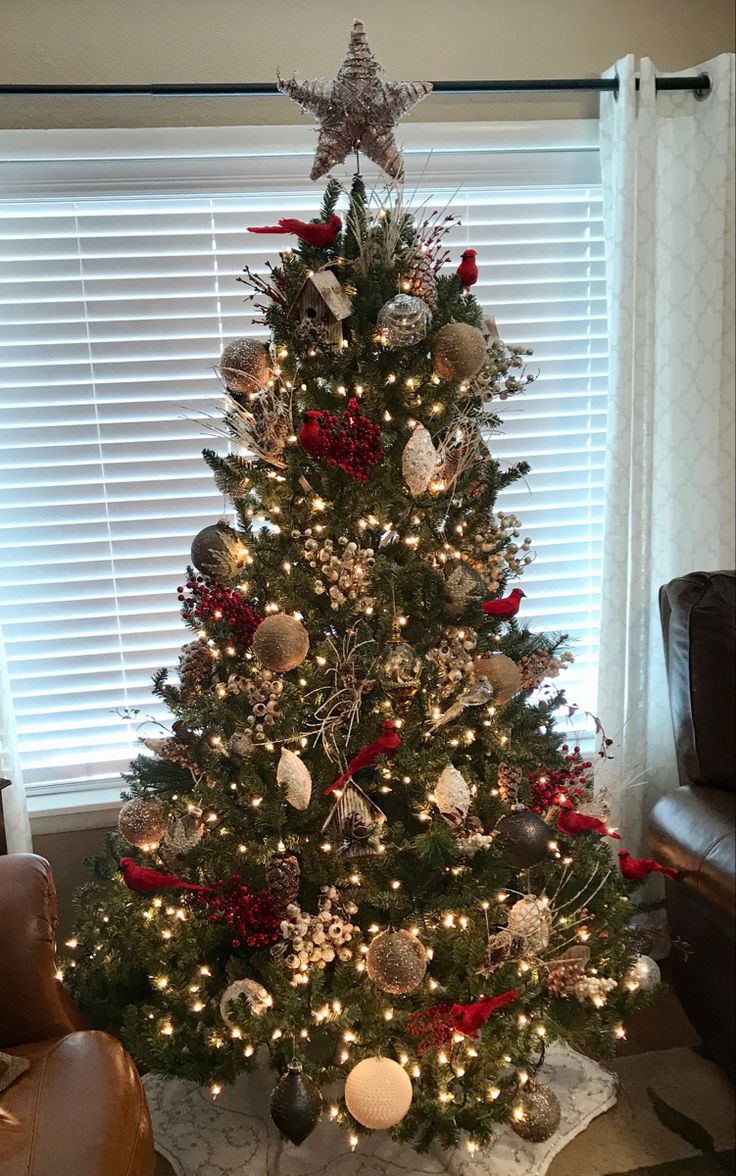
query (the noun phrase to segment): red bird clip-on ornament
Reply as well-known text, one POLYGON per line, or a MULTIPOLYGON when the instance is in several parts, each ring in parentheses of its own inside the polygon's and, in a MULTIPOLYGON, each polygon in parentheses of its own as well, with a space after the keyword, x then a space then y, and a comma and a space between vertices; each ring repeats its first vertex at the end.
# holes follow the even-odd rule
POLYGON ((342 785, 356 772, 364 768, 373 766, 380 755, 384 755, 390 758, 396 754, 401 742, 395 723, 391 720, 386 720, 383 724, 382 734, 378 738, 361 750, 349 761, 346 772, 340 777, 325 791, 324 795, 329 795, 342 785))
POLYGON ((630 881, 644 880, 650 873, 659 873, 671 880, 679 881, 684 876, 683 872, 664 866, 652 859, 638 859, 633 857, 627 849, 623 848, 618 853, 621 874, 630 881))
POLYGON ((482 605, 482 610, 485 615, 505 619, 509 619, 515 617, 518 613, 521 601, 526 595, 524 591, 516 587, 505 597, 485 602, 482 605))
POLYGON ((129 857, 122 857, 119 862, 119 867, 123 876, 124 882, 128 889, 136 893, 147 894, 164 889, 172 889, 192 891, 204 894, 212 893, 211 888, 183 881, 173 875, 164 873, 148 867, 139 866, 129 857))
POLYGON ((342 227, 342 222, 339 216, 331 214, 326 222, 306 222, 293 218, 281 218, 276 226, 248 227, 248 232, 255 234, 271 235, 276 234, 288 234, 297 236, 299 240, 312 247, 325 249, 333 245, 342 227))
POLYGON ((603 836, 609 836, 620 841, 619 833, 607 827, 604 821, 596 817, 580 813, 574 810, 571 802, 562 799, 557 817, 557 829, 564 834, 574 836, 588 832, 603 836))
POLYGON ((476 249, 467 249, 463 252, 461 261, 456 272, 463 285, 465 293, 469 293, 471 288, 478 280, 478 269, 476 261, 476 249))

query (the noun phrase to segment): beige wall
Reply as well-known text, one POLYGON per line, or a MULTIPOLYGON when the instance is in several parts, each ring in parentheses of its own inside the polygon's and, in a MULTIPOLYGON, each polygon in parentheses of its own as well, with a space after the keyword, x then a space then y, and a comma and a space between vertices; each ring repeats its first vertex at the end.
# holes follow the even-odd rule
MULTIPOLYGON (((390 77, 442 79, 577 76, 597 75, 625 52, 650 56, 664 70, 686 69, 734 46, 734 0, 376 0, 345 4, 337 0, 2 0, 0 7, 0 81, 38 83, 272 81, 276 68, 309 76, 332 72, 340 61, 352 16, 364 18, 370 41, 390 77)), ((293 122, 300 116, 286 99, 223 100, 135 99, 28 99, 0 97, 0 127, 175 125, 293 122)), ((590 95, 559 98, 430 98, 411 117, 426 120, 595 116, 598 101, 590 95)))

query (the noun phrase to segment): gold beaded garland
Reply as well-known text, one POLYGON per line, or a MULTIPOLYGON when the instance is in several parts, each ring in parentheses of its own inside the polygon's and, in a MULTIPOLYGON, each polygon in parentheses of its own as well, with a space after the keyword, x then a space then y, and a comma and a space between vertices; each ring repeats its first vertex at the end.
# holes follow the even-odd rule
POLYGON ((366 956, 366 969, 371 980, 382 991, 398 995, 407 994, 415 990, 420 984, 425 974, 427 966, 427 958, 425 949, 419 939, 409 931, 401 930, 395 932, 387 931, 378 934, 371 943, 366 956))

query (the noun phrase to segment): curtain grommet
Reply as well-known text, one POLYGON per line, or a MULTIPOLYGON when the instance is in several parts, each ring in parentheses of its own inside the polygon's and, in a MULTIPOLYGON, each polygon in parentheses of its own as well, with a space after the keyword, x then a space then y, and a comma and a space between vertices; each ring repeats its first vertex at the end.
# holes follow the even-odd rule
POLYGON ((693 89, 693 93, 696 100, 703 101, 710 97, 713 92, 713 80, 711 75, 704 71, 698 75, 697 84, 693 89))

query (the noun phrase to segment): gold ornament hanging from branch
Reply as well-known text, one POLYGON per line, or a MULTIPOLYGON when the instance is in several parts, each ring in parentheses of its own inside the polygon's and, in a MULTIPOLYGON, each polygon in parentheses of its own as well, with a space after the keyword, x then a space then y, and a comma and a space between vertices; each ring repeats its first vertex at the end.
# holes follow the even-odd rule
POLYGON ((369 48, 362 21, 354 20, 346 56, 334 80, 320 79, 302 81, 278 78, 278 89, 302 106, 303 111, 314 114, 320 124, 319 138, 310 178, 315 181, 354 151, 360 150, 394 179, 403 178, 403 164, 393 131, 399 119, 432 90, 430 82, 389 82, 383 79, 381 67, 369 48))

